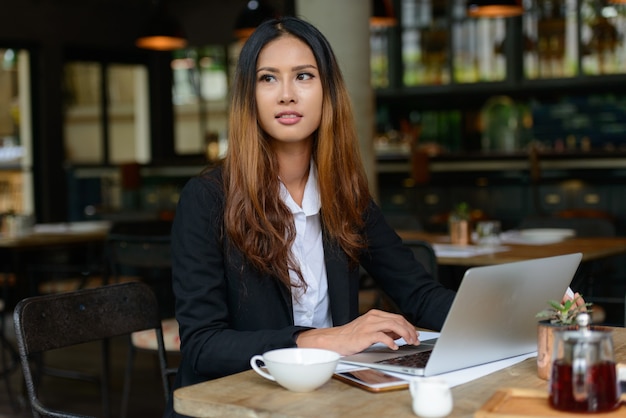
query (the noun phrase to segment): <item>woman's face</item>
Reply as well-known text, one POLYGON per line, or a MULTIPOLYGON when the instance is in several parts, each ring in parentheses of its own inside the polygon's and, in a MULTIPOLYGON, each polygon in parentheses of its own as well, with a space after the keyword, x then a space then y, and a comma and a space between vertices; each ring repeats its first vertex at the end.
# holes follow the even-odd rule
POLYGON ((283 36, 265 45, 258 56, 256 72, 256 87, 255 91, 258 113, 258 120, 261 127, 273 140, 283 143, 295 143, 310 139, 318 128, 321 120, 323 96, 322 86, 315 58, 310 48, 300 40, 292 36, 283 36))

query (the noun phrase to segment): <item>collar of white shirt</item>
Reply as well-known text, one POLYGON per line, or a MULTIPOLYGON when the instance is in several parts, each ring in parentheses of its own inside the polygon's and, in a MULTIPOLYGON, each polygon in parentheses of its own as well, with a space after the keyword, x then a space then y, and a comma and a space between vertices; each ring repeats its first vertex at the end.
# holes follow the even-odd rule
POLYGON ((309 174, 305 188, 301 207, 295 202, 282 182, 280 183, 281 189, 281 197, 283 201, 293 213, 304 212, 305 216, 309 216, 319 213, 321 206, 317 177, 317 172, 315 164, 311 161, 310 165, 309 174))

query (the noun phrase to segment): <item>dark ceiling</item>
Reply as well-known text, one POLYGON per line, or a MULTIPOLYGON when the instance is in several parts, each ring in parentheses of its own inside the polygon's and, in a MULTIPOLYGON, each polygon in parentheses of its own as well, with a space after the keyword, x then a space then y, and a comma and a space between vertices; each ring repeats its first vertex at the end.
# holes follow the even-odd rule
MULTIPOLYGON (((3 19, 3 23, 0 27, 0 43, 13 40, 57 42, 64 44, 78 44, 98 46, 132 45, 141 28, 145 26, 151 11, 157 3, 155 0, 20 0, 2 4, 2 15, 12 19, 3 19)), ((249 0, 168 0, 167 5, 172 15, 180 20, 188 36, 191 45, 226 44, 233 40, 233 30, 237 16, 249 0)), ((265 1, 277 10, 279 14, 293 14, 294 0, 260 0, 265 1)))

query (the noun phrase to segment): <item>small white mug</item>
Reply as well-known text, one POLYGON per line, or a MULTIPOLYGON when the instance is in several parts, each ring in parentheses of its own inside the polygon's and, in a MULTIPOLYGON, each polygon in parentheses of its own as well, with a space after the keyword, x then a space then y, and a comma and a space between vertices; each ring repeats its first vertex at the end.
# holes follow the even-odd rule
POLYGON ((476 240, 479 245, 486 246, 496 246, 500 244, 501 225, 499 221, 481 221, 476 224, 476 240))
POLYGON ((444 379, 433 377, 427 377, 423 378, 415 378, 410 381, 409 388, 412 398, 412 407, 415 414, 423 418, 439 418, 444 417, 450 414, 453 408, 453 401, 450 387, 444 379))

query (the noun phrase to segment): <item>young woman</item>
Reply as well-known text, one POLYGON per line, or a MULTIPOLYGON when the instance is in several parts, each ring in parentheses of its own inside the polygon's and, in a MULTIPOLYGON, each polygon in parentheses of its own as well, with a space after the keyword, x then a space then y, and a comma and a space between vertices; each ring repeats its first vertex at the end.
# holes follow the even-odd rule
MULTIPOLYGON (((241 51, 232 89, 229 130, 229 148, 222 165, 190 180, 181 194, 172 232, 173 286, 176 299, 176 315, 180 328, 182 358, 174 387, 180 387, 246 370, 251 356, 282 347, 317 347, 333 350, 347 356, 380 342, 396 350, 395 339, 401 337, 411 344, 420 343, 415 325, 435 330, 441 329, 455 294, 432 279, 386 221, 370 194, 359 154, 350 102, 337 61, 326 39, 315 27, 297 18, 287 17, 260 24, 241 51), (374 310, 358 316, 359 266, 363 266, 395 303, 403 315, 374 310)), ((170 401, 165 416, 175 415, 170 401)), ((585 304, 581 297, 576 304, 585 304)))
POLYGON ((371 197, 360 157, 349 98, 335 57, 325 37, 313 26, 297 18, 287 17, 263 23, 250 37, 241 51, 232 89, 229 129, 229 147, 222 165, 190 180, 181 195, 172 231, 173 283, 182 347, 182 358, 175 386, 182 386, 246 370, 253 355, 281 347, 321 347, 346 355, 360 351, 377 342, 397 349, 394 339, 402 337, 410 344, 419 344, 415 325, 437 330, 441 328, 455 294, 432 279, 386 221, 371 197), (359 266, 364 267, 401 310, 403 315, 374 310, 358 316, 359 266))

